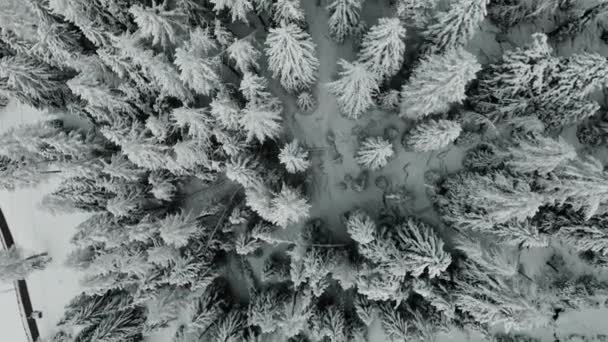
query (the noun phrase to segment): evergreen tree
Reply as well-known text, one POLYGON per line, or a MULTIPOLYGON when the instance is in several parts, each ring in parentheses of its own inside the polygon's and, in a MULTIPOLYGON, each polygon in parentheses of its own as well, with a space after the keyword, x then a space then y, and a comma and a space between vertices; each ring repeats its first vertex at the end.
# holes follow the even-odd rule
POLYGON ((283 108, 280 103, 260 104, 253 104, 249 102, 242 112, 242 116, 239 121, 240 125, 247 133, 247 141, 252 141, 255 137, 260 143, 264 143, 267 139, 274 139, 278 137, 281 131, 281 115, 283 108))
POLYGON ((179 68, 181 72, 180 79, 192 89, 198 93, 205 95, 209 95, 220 86, 221 80, 219 72, 220 64, 220 58, 216 55, 211 54, 217 47, 215 42, 207 31, 198 28, 190 33, 190 40, 181 47, 176 50, 175 57, 175 63, 179 68))
POLYGON ((535 115, 551 128, 555 128, 582 120, 594 114, 599 108, 598 104, 587 97, 603 83, 602 78, 608 65, 606 59, 596 54, 575 54, 567 58, 554 57, 551 49, 544 34, 534 34, 532 43, 523 49, 519 48, 505 53, 501 63, 492 65, 481 73, 480 81, 470 98, 477 111, 486 115, 495 121, 509 119, 520 116, 535 115))
POLYGON ((380 137, 370 137, 363 141, 358 151, 355 160, 363 167, 373 170, 377 170, 385 166, 389 161, 389 160, 394 154, 393 146, 390 142, 380 137))
POLYGON ((546 195, 534 192, 526 182, 506 173, 498 171, 491 171, 484 175, 467 171, 463 171, 446 179, 440 184, 435 197, 436 205, 443 219, 457 227, 473 229, 484 231, 491 231, 495 225, 509 222, 513 220, 521 222, 535 215, 541 206, 548 204, 549 199, 546 195))
POLYGON ((241 39, 233 42, 226 50, 229 56, 235 63, 237 69, 244 73, 252 69, 257 69, 259 66, 257 61, 261 55, 261 54, 248 39, 241 39))
POLYGON ((315 82, 317 78, 316 74, 319 66, 319 62, 316 56, 315 45, 312 41, 311 36, 294 24, 289 24, 271 29, 265 43, 268 60, 269 68, 275 78, 279 78, 282 86, 289 91, 296 91, 300 89, 307 88, 315 82))
POLYGON ((442 53, 454 49, 465 47, 476 32, 479 26, 487 14, 487 6, 488 0, 457 0, 452 2, 451 6, 449 10, 437 13, 434 18, 434 23, 425 28, 424 34, 431 45, 430 50, 442 53))
POLYGON ((294 24, 298 26, 303 27, 305 23, 305 15, 303 10, 301 7, 300 0, 277 0, 273 5, 273 9, 272 14, 274 22, 280 26, 284 26, 290 24, 294 24))
POLYGON ((19 101, 39 109, 49 108, 63 108, 70 99, 70 92, 65 83, 65 75, 48 65, 28 57, 18 56, 13 57, 5 56, 0 59, 0 90, 4 92, 7 96, 16 98, 19 101))
POLYGON ((447 111, 451 104, 460 103, 466 98, 465 93, 467 84, 474 79, 476 74, 481 68, 475 57, 471 54, 462 49, 448 51, 441 55, 429 55, 415 68, 409 82, 403 86, 401 94, 402 99, 401 108, 401 116, 417 119, 430 114, 447 111))
POLYGON ((238 130, 240 126, 239 122, 241 114, 241 110, 233 98, 225 91, 220 91, 213 99, 210 104, 210 113, 217 122, 219 126, 225 129, 234 131, 238 130))
POLYGON ((526 173, 533 173, 546 174, 552 171, 561 165, 577 157, 576 150, 561 137, 554 139, 537 134, 515 136, 503 149, 497 149, 496 157, 504 160, 505 165, 515 172, 526 173))
POLYGON ((178 248, 186 246, 189 239, 197 235, 199 228, 196 218, 191 213, 183 212, 168 215, 158 222, 160 237, 164 240, 166 244, 172 245, 178 248))
POLYGON ((145 38, 152 38, 152 43, 166 48, 176 44, 178 37, 186 31, 185 15, 177 10, 166 11, 160 6, 146 8, 139 5, 132 5, 129 10, 138 26, 140 35, 145 38))
POLYGON ((37 254, 27 257, 23 256, 21 251, 14 246, 13 246, 8 249, 0 251, 0 281, 9 283, 16 280, 20 280, 25 278, 34 271, 44 269, 51 260, 46 253, 37 254))
POLYGON ((411 131, 405 139, 404 145, 411 147, 414 151, 421 152, 425 152, 442 149, 452 143, 460 134, 462 130, 461 126, 455 122, 447 120, 430 120, 426 122, 419 124, 411 131))
POLYGON ((379 265, 380 269, 396 276, 402 277, 409 273, 414 277, 420 277, 426 270, 430 278, 434 278, 444 272, 451 263, 451 256, 443 250, 443 241, 433 232, 432 228, 421 222, 411 218, 395 227, 381 227, 381 230, 373 234, 374 239, 366 243, 359 242, 358 249, 361 254, 371 261, 379 265))
POLYGON ((290 224, 294 224, 308 217, 311 206, 306 199, 301 196, 298 191, 284 184, 283 185, 281 191, 270 200, 272 217, 271 222, 281 227, 285 228, 290 224))
POLYGON ((346 37, 350 35, 355 31, 359 24, 360 18, 360 13, 362 5, 362 0, 334 0, 326 7, 330 14, 329 21, 328 23, 330 36, 338 43, 342 43, 346 37))
POLYGON ((586 219, 590 218, 597 213, 598 209, 608 201, 608 188, 605 186, 608 175, 600 161, 590 156, 582 158, 577 158, 572 160, 568 163, 557 167, 554 172, 555 179, 547 179, 543 184, 544 188, 542 191, 548 195, 555 204, 562 205, 570 205, 575 211, 582 210, 586 219))
POLYGON ((308 151, 307 151, 300 147, 298 140, 294 139, 291 143, 286 144, 281 150, 279 154, 279 161, 284 165, 286 169, 289 173, 293 173, 302 172, 306 170, 311 164, 308 158, 308 151))
POLYGON ((358 55, 358 61, 362 63, 366 68, 376 74, 378 78, 383 79, 394 76, 401 68, 404 59, 406 30, 402 25, 398 18, 380 18, 377 24, 371 27, 369 31, 363 38, 361 45, 361 49, 358 55))
POLYGON ((397 2, 396 8, 397 14, 400 18, 404 20, 411 21, 415 26, 419 28, 423 28, 427 26, 431 20, 433 11, 437 6, 438 0, 401 0, 397 2))
POLYGON ((358 243, 363 245, 371 242, 375 239, 376 229, 376 224, 363 210, 357 210, 350 214, 346 223, 347 232, 351 237, 354 240, 358 243))
POLYGON ((231 14, 233 22, 239 20, 248 23, 247 14, 254 9, 252 4, 250 0, 211 0, 210 2, 214 4, 214 10, 218 13, 225 9, 229 10, 231 14))
POLYGON ((338 62, 342 69, 339 79, 333 82, 327 84, 329 90, 336 98, 342 112, 349 118, 356 119, 374 104, 373 98, 379 90, 377 76, 368 70, 365 65, 359 62, 351 63, 341 58, 338 62))
POLYGON ((316 101, 312 94, 309 92, 303 92, 298 95, 297 101, 296 103, 299 109, 305 112, 309 112, 313 110, 316 106, 316 101))

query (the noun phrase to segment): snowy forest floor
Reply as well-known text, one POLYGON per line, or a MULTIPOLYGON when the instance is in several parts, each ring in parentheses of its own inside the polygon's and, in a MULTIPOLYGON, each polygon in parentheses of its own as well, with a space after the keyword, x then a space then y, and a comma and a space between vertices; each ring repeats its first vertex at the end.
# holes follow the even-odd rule
MULTIPOLYGON (((293 97, 285 93, 276 81, 271 81, 272 89, 285 104, 285 112, 289 138, 296 138, 310 149, 313 165, 305 188, 312 204, 311 217, 322 219, 337 240, 348 239, 341 217, 344 213, 356 207, 364 208, 371 213, 376 213, 381 209, 386 192, 397 193, 403 189, 407 192, 404 204, 410 214, 423 218, 438 227, 442 227, 427 198, 424 179, 426 171, 451 172, 459 170, 463 149, 451 145, 447 150, 430 153, 417 153, 405 150, 401 143, 401 136, 412 126, 395 114, 377 109, 364 114, 357 122, 341 116, 333 96, 325 89, 325 84, 335 78, 338 58, 355 59, 351 41, 339 46, 328 38, 327 15, 324 5, 318 6, 319 1, 307 0, 302 2, 307 14, 308 29, 316 44, 320 63, 318 84, 313 91, 318 103, 313 113, 300 113, 293 97), (349 181, 360 177, 362 171, 353 158, 361 137, 384 135, 389 129, 398 132, 394 137, 395 156, 385 168, 368 174, 367 187, 361 192, 354 191, 349 181), (390 185, 385 191, 376 185, 376 180, 383 175, 390 185)), ((53 257, 53 262, 49 268, 28 278, 34 309, 43 311, 44 317, 39 323, 42 335, 50 334, 63 311, 63 306, 80 291, 76 274, 62 265, 70 249, 69 241, 75 225, 84 218, 80 215, 54 217, 38 209, 37 205, 41 198, 54 185, 48 184, 38 188, 0 194, 0 204, 14 233, 17 243, 29 250, 47 250, 53 257)), ((542 329, 528 333, 545 341, 554 341, 554 336, 565 337, 571 334, 580 334, 590 341, 602 334, 608 335, 608 327, 605 323, 608 310, 599 309, 568 313, 559 317, 555 329, 542 329)), ((481 63, 485 64, 499 59, 503 51, 529 42, 531 33, 542 31, 542 27, 520 25, 497 43, 497 28, 485 23, 467 50, 477 55, 481 63)), ((40 113, 13 104, 0 113, 0 129, 4 130, 16 124, 30 122, 40 117, 40 113)), ((588 39, 598 39, 598 34, 591 34, 557 47, 556 52, 560 55, 568 55, 574 50, 599 52, 608 57, 608 46, 588 39)), ((524 273, 531 275, 539 265, 544 264, 552 249, 561 246, 552 246, 548 248, 522 251, 521 260, 524 273)), ((391 15, 384 0, 367 0, 362 13, 367 25, 373 25, 379 17, 391 15)), ((439 339, 443 341, 476 340, 470 336, 458 336, 452 333, 439 339)), ((578 147, 573 127, 561 132, 568 141, 578 147)), ((258 273, 264 258, 271 252, 267 249, 263 256, 250 259, 258 273)), ((150 337, 149 341, 166 342, 173 333, 168 329, 167 334, 150 337)), ((371 342, 384 341, 380 327, 369 336, 371 342)), ((195 208, 206 194, 192 195, 188 202, 195 208)), ((287 234, 294 236, 302 229, 299 225, 288 228, 287 234)), ((608 274, 601 274, 600 278, 608 280, 608 274)), ((601 157, 603 161, 607 160, 605 151, 601 157)), ((453 234, 444 228, 442 234, 453 234)))

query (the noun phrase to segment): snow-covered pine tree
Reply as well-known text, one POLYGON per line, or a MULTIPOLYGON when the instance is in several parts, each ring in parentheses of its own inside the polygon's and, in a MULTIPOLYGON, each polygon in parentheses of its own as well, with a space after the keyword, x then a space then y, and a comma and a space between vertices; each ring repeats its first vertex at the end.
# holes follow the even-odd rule
POLYGON ((261 55, 261 52, 256 49, 249 39, 243 38, 244 39, 235 40, 226 50, 231 60, 233 60, 238 70, 244 73, 252 69, 257 69, 259 66, 257 61, 261 55))
POLYGON ((599 208, 608 202, 608 187, 606 186, 608 178, 608 174, 604 169, 603 164, 597 159, 591 156, 587 156, 574 159, 567 163, 557 167, 552 174, 554 177, 548 179, 542 183, 543 187, 542 192, 549 196, 550 200, 558 205, 570 205, 573 210, 577 211, 581 210, 586 220, 597 213, 599 208))
POLYGON ((274 78, 278 78, 282 86, 287 90, 293 92, 302 89, 308 88, 316 81, 319 62, 315 55, 316 51, 316 46, 310 35, 294 24, 287 24, 270 30, 265 43, 266 47, 265 51, 268 58, 269 69, 272 73, 274 78))
POLYGON ((263 143, 268 139, 272 140, 278 137, 281 132, 282 127, 281 125, 282 119, 281 115, 284 108, 280 102, 268 103, 261 103, 257 104, 250 102, 246 106, 242 111, 242 115, 239 121, 240 125, 247 133, 247 141, 251 141, 255 138, 261 143, 263 143))
POLYGON ((423 28, 427 26, 432 17, 433 10, 437 7, 438 0, 399 0, 396 5, 397 14, 401 19, 412 22, 417 28, 423 28))
POLYGON ((340 58, 338 62, 342 69, 339 74, 340 78, 333 82, 327 84, 329 91, 335 96, 338 103, 343 114, 352 119, 356 119, 374 104, 374 97, 379 90, 377 75, 369 70, 362 62, 356 62, 352 63, 340 58))
POLYGON ((190 32, 190 40, 176 50, 174 63, 179 67, 181 73, 180 78, 185 84, 189 85, 192 90, 204 95, 210 95, 215 89, 219 88, 221 82, 220 69, 220 59, 218 55, 214 54, 214 50, 218 47, 209 32, 200 28, 197 28, 190 32))
POLYGON ((36 186, 51 176, 59 170, 45 170, 46 166, 35 163, 31 164, 9 158, 5 156, 0 156, 0 189, 11 191, 21 188, 36 186))
POLYGON ((240 184, 247 189, 250 188, 260 188, 264 182, 259 171, 259 164, 254 158, 242 156, 238 156, 226 162, 225 169, 226 177, 231 180, 240 184))
POLYGON ((538 134, 516 135, 502 148, 496 148, 496 157, 504 160, 505 165, 513 171, 523 173, 532 173, 537 172, 542 175, 552 172, 556 168, 577 157, 576 149, 561 137, 555 139, 541 135, 537 133, 538 134))
POLYGON ((358 61, 362 63, 366 68, 376 74, 380 80, 394 76, 401 68, 404 59, 406 30, 402 25, 398 18, 380 18, 377 24, 371 27, 369 31, 365 35, 361 44, 361 49, 358 55, 358 61))
POLYGON ((248 23, 247 14, 255 9, 254 8, 250 0, 210 0, 211 3, 214 4, 214 10, 219 14, 222 10, 227 9, 230 11, 233 22, 239 20, 248 23))
POLYGON ((308 158, 308 152, 300 146, 298 140, 294 139, 293 141, 285 145, 281 150, 279 154, 279 161, 284 165, 286 169, 289 173, 293 173, 302 172, 306 170, 311 164, 308 158))
POLYGON ((10 98, 14 98, 23 103, 30 105, 35 108, 63 108, 70 99, 70 92, 65 83, 65 74, 44 63, 28 57, 20 55, 16 56, 5 56, 0 59, 0 91, 10 98))
POLYGON ((401 115, 409 118, 416 119, 435 113, 447 111, 452 104, 460 104, 466 97, 465 92, 467 84, 476 77, 476 73, 482 68, 475 56, 462 49, 453 49, 442 54, 430 55, 422 60, 420 64, 415 68, 409 81, 403 87, 401 93, 402 100, 401 107, 401 115))
POLYGON ((443 250, 444 243, 438 236, 431 227, 413 218, 410 218, 395 227, 382 227, 372 240, 366 243, 359 242, 357 248, 362 255, 392 275, 400 277, 410 274, 414 277, 419 277, 426 271, 431 279, 436 277, 445 271, 452 261, 450 254, 443 250))
POLYGON ((196 235, 199 229, 199 225, 196 217, 189 212, 180 212, 168 215, 157 223, 159 227, 160 236, 168 245, 172 245, 178 248, 186 246, 188 244, 188 240, 196 235))
POLYGON ((25 279, 28 276, 35 271, 44 269, 51 259, 46 253, 32 255, 27 257, 23 256, 23 252, 16 247, 14 245, 8 249, 0 251, 0 281, 7 283, 17 280, 25 279))
POLYGON ((285 228, 291 224, 297 223, 303 219, 308 218, 311 206, 308 202, 299 192, 299 191, 290 187, 285 184, 283 184, 281 191, 273 196, 270 202, 271 206, 271 222, 281 227, 285 228))
POLYGON ((475 321, 485 326, 498 323, 503 324, 507 331, 540 327, 548 325, 554 312, 541 304, 533 295, 530 290, 529 280, 517 276, 503 277, 492 277, 487 274, 488 271, 470 262, 456 281, 458 287, 455 292, 455 303, 458 308, 472 316, 475 321))
POLYGON ((326 7, 330 14, 328 23, 330 36, 338 43, 342 43, 346 37, 352 34, 359 25, 360 17, 360 13, 363 0, 334 0, 326 7))
POLYGON ((608 75, 608 59, 596 53, 584 53, 573 55, 561 63, 556 82, 549 85, 540 96, 542 106, 537 114, 540 119, 551 128, 557 127, 581 121, 595 114, 599 108, 597 102, 587 99, 591 93, 604 87, 606 83, 605 79, 608 75))
POLYGON ((370 216, 363 211, 359 209, 351 213, 348 217, 346 224, 347 231, 351 238, 358 243, 363 245, 372 242, 375 238, 377 228, 375 223, 370 216))
POLYGON ((210 104, 210 113, 216 120, 219 126, 227 130, 236 131, 239 129, 240 125, 239 121, 241 116, 241 110, 238 104, 227 91, 220 91, 213 99, 210 104))
POLYGON ((429 42, 431 51, 442 53, 457 48, 464 48, 468 43, 475 33, 487 14, 487 8, 488 0, 456 0, 451 2, 450 10, 439 12, 433 18, 434 23, 425 28, 424 35, 429 42))
POLYGON ((530 186, 525 181, 507 173, 495 170, 482 174, 466 171, 460 172, 447 178, 439 185, 434 198, 435 204, 442 218, 456 227, 485 231, 492 230, 495 225, 509 222, 513 220, 521 222, 535 215, 541 206, 547 204, 552 200, 546 195, 541 193, 533 192, 530 186))
POLYGON ((355 158, 358 164, 359 164, 365 168, 372 170, 376 170, 380 169, 386 165, 394 154, 394 150, 391 142, 380 137, 369 137, 361 143, 361 145, 358 150, 355 158))
POLYGON ((139 28, 139 35, 144 38, 152 38, 152 44, 161 46, 166 49, 176 44, 179 38, 187 29, 185 14, 176 10, 166 11, 162 6, 146 7, 138 5, 132 5, 129 10, 139 28))
POLYGON ((310 92, 306 91, 302 92, 298 96, 296 103, 299 109, 304 112, 309 112, 313 110, 316 106, 316 101, 314 97, 310 92))
POLYGON ((442 149, 456 140, 462 131, 461 125, 456 122, 448 120, 430 120, 428 121, 417 125, 404 139, 404 145, 409 147, 418 152, 425 152, 442 149))
POLYGON ((301 6, 300 0, 276 0, 273 5, 272 16, 273 20, 276 24, 280 26, 284 26, 288 24, 294 24, 303 28, 305 24, 305 15, 304 11, 301 6))

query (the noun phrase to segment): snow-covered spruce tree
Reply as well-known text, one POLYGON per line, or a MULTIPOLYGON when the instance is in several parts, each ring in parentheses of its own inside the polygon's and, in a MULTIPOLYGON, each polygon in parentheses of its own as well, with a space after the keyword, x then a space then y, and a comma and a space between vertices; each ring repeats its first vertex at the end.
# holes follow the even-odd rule
POLYGON ((352 119, 356 119, 374 104, 374 97, 379 91, 377 75, 372 72, 361 62, 356 62, 352 63, 340 58, 338 62, 342 69, 339 74, 340 78, 333 82, 327 84, 329 91, 335 96, 342 113, 352 119))
POLYGON ((152 44, 161 46, 167 48, 176 44, 178 38, 186 31, 186 18, 185 14, 175 10, 168 11, 164 10, 162 6, 146 7, 138 5, 132 5, 129 10, 135 21, 138 27, 138 31, 141 36, 145 38, 152 38, 152 44))
POLYGON ((561 165, 566 164, 571 160, 577 158, 576 150, 561 137, 555 139, 541 135, 537 133, 533 134, 519 135, 514 136, 505 146, 496 148, 496 157, 502 159, 507 167, 513 171, 521 173, 532 173, 537 172, 543 175, 551 172, 561 165))
POLYGON ((220 65, 220 57, 214 53, 217 46, 209 32, 200 28, 197 28, 190 33, 190 40, 176 50, 174 62, 180 70, 180 79, 192 89, 198 93, 205 95, 209 95, 220 86, 221 78, 219 73, 220 65))
POLYGON ((25 257, 22 251, 16 247, 13 246, 8 249, 0 251, 0 281, 7 283, 17 280, 25 279, 30 274, 35 271, 44 269, 51 260, 47 253, 37 254, 25 257))
POLYGON ((533 34, 532 43, 525 47, 506 52, 501 63, 491 65, 480 74, 480 80, 469 98, 475 109, 495 121, 499 121, 521 116, 535 115, 550 128, 555 128, 582 120, 594 114, 600 108, 596 102, 588 98, 589 94, 600 87, 608 66, 606 59, 596 54, 575 54, 567 58, 554 56, 545 34, 533 34))
POLYGON ((529 280, 517 276, 505 277, 490 277, 485 269, 469 264, 467 268, 463 269, 461 274, 456 281, 458 286, 455 295, 455 303, 458 308, 472 317, 474 321, 486 326, 493 325, 498 323, 503 324, 507 331, 545 326, 549 324, 553 312, 542 305, 529 290, 529 280))
POLYGON ((467 84, 476 77, 476 73, 482 68, 475 56, 462 49, 454 49, 441 54, 430 55, 424 59, 416 66, 410 79, 403 87, 401 93, 402 100, 401 107, 401 116, 416 119, 431 114, 447 111, 452 104, 460 104, 466 97, 465 92, 467 84))
POLYGON ((330 14, 328 23, 330 36, 338 43, 342 43, 347 36, 351 35, 359 24, 360 18, 360 13, 363 1, 361 0, 334 0, 326 7, 330 14))
POLYGON ((272 73, 274 78, 278 78, 282 86, 287 90, 292 92, 310 87, 316 81, 319 62, 315 55, 316 51, 316 45, 314 44, 310 35, 294 24, 286 24, 270 30, 265 43, 266 47, 265 51, 268 58, 269 69, 272 73))
POLYGON ((252 69, 257 69, 259 66, 257 61, 260 57, 261 53, 252 43, 248 38, 242 38, 244 39, 235 40, 226 50, 230 59, 233 60, 238 70, 244 73, 252 69))
POLYGON ((401 0, 397 2, 396 7, 397 15, 402 19, 413 23, 415 27, 422 28, 426 27, 431 20, 433 11, 437 7, 438 0, 401 0))
POLYGON ((306 198, 302 197, 298 190, 292 188, 283 183, 281 191, 273 196, 270 202, 271 217, 271 222, 281 227, 285 228, 291 224, 297 223, 303 219, 308 218, 311 207, 306 198))
POLYGON ((65 83, 65 74, 58 70, 44 63, 22 55, 16 56, 5 56, 0 59, 0 92, 9 97, 39 109, 50 108, 63 108, 70 99, 70 92, 65 83))
POLYGON ((261 188, 263 181, 259 168, 259 162, 254 159, 255 158, 240 155, 226 162, 225 169, 226 177, 231 180, 240 184, 246 188, 261 188))
POLYGON ((375 223, 370 216, 363 211, 359 209, 351 213, 348 217, 346 224, 347 231, 353 240, 360 244, 364 245, 373 241, 375 238, 377 228, 375 223))
POLYGON ((358 164, 367 169, 376 170, 380 169, 386 165, 394 154, 394 150, 391 142, 380 137, 370 137, 363 141, 360 146, 355 157, 358 164))
POLYGON ((404 145, 409 147, 418 152, 425 152, 442 149, 456 140, 462 131, 461 125, 456 122, 448 120, 430 120, 428 121, 417 125, 404 139, 404 145))
POLYGON ((308 158, 308 152, 300 146, 298 140, 294 139, 293 141, 285 145, 281 150, 279 154, 279 161, 284 165, 286 169, 289 173, 293 173, 302 172, 306 170, 311 164, 308 158))
POLYGON ((576 211, 581 210, 584 215, 585 219, 589 219, 598 212, 599 208, 607 203, 608 199, 608 189, 606 182, 608 175, 600 161, 591 156, 587 156, 574 159, 567 163, 556 168, 550 177, 541 183, 543 187, 542 192, 548 196, 551 201, 557 205, 569 205, 576 211))
POLYGON ((531 43, 522 48, 518 48, 505 52, 500 63, 491 65, 483 70, 480 74, 478 84, 470 98, 477 112, 484 114, 494 121, 503 120, 526 115, 529 111, 528 106, 534 105, 535 99, 540 96, 557 73, 559 60, 553 56, 553 51, 547 41, 547 37, 543 34, 533 34, 531 43))
POLYGON ((218 13, 227 8, 230 11, 233 22, 239 20, 248 23, 247 14, 254 9, 252 2, 249 0, 213 0, 209 1, 214 5, 214 10, 218 13))
POLYGON ((492 230, 496 224, 506 223, 515 220, 521 222, 535 215, 541 206, 548 204, 551 200, 547 195, 533 192, 526 179, 520 179, 507 173, 496 170, 491 170, 485 174, 463 171, 448 177, 440 183, 434 197, 435 205, 443 219, 456 227, 486 231, 492 230))
POLYGON ((16 182, 22 181, 26 183, 35 184, 45 179, 52 174, 57 174, 69 176, 95 168, 95 157, 107 152, 99 140, 90 135, 80 131, 63 127, 48 121, 13 128, 0 135, 0 141, 2 145, 0 149, 0 156, 5 157, 7 177, 15 177, 16 182), (70 169, 65 165, 70 164, 70 169))
POLYGON ((381 226, 379 232, 374 232, 371 241, 367 235, 361 240, 360 232, 349 229, 349 235, 358 242, 357 248, 364 257, 376 264, 381 269, 397 277, 403 277, 409 274, 414 277, 419 277, 426 271, 431 279, 436 277, 445 271, 452 261, 450 254, 443 250, 444 243, 436 234, 431 227, 418 220, 410 218, 394 227, 381 226))
POLYGON ((466 46, 475 33, 487 14, 487 8, 488 0, 456 0, 451 2, 450 10, 439 12, 434 16, 432 24, 426 27, 423 34, 429 42, 429 49, 433 52, 445 52, 457 48, 462 48, 466 46))
POLYGON ((272 140, 278 137, 282 128, 281 124, 282 120, 281 113, 282 115, 283 108, 282 104, 277 100, 273 100, 273 102, 267 102, 261 103, 249 102, 242 111, 242 115, 239 121, 241 126, 247 133, 247 141, 250 142, 255 138, 261 143, 263 143, 268 139, 272 140))
POLYGON ((114 340, 129 341, 137 341, 141 339, 144 320, 144 310, 141 306, 136 306, 121 297, 115 292, 111 292, 107 294, 89 295, 82 295, 76 298, 77 302, 71 302, 68 310, 79 311, 74 315, 77 323, 71 321, 61 324, 61 327, 74 331, 74 338, 79 341, 110 341, 114 340))
POLYGON ((233 97, 226 91, 220 91, 213 99, 210 104, 209 109, 210 114, 221 128, 232 131, 236 131, 241 127, 239 122, 241 115, 241 110, 238 104, 233 97))
POLYGON ((364 36, 358 56, 358 61, 362 63, 366 68, 376 74, 380 80, 394 76, 400 69, 404 60, 406 30, 402 25, 398 18, 380 18, 377 24, 371 27, 369 31, 364 36))
POLYGON ((273 4, 272 13, 272 17, 274 22, 279 26, 283 26, 289 24, 294 24, 300 27, 304 27, 305 23, 305 15, 304 11, 301 6, 300 0, 278 0, 273 4))
POLYGON ((310 112, 315 108, 317 104, 315 99, 313 95, 309 92, 305 91, 301 93, 298 96, 296 103, 299 109, 304 112, 310 112))
POLYGON ((538 247, 541 248, 549 246, 549 236, 539 230, 539 228, 529 220, 521 221, 514 220, 506 223, 497 225, 496 229, 488 232, 498 237, 501 242, 511 246, 516 246, 520 248, 534 248, 538 247))
MULTIPOLYGON (((161 94, 175 97, 183 101, 187 102, 192 100, 193 95, 180 78, 180 74, 176 72, 176 68, 174 64, 170 62, 166 54, 162 53, 156 53, 145 45, 145 41, 134 34, 122 34, 114 44, 118 51, 118 55, 122 63, 131 68, 135 65, 140 67, 146 80, 141 80, 138 85, 144 89, 151 87, 147 84, 153 79, 153 84, 161 89, 161 94)), ((136 80, 142 77, 133 75, 134 73, 129 72, 136 80)))

